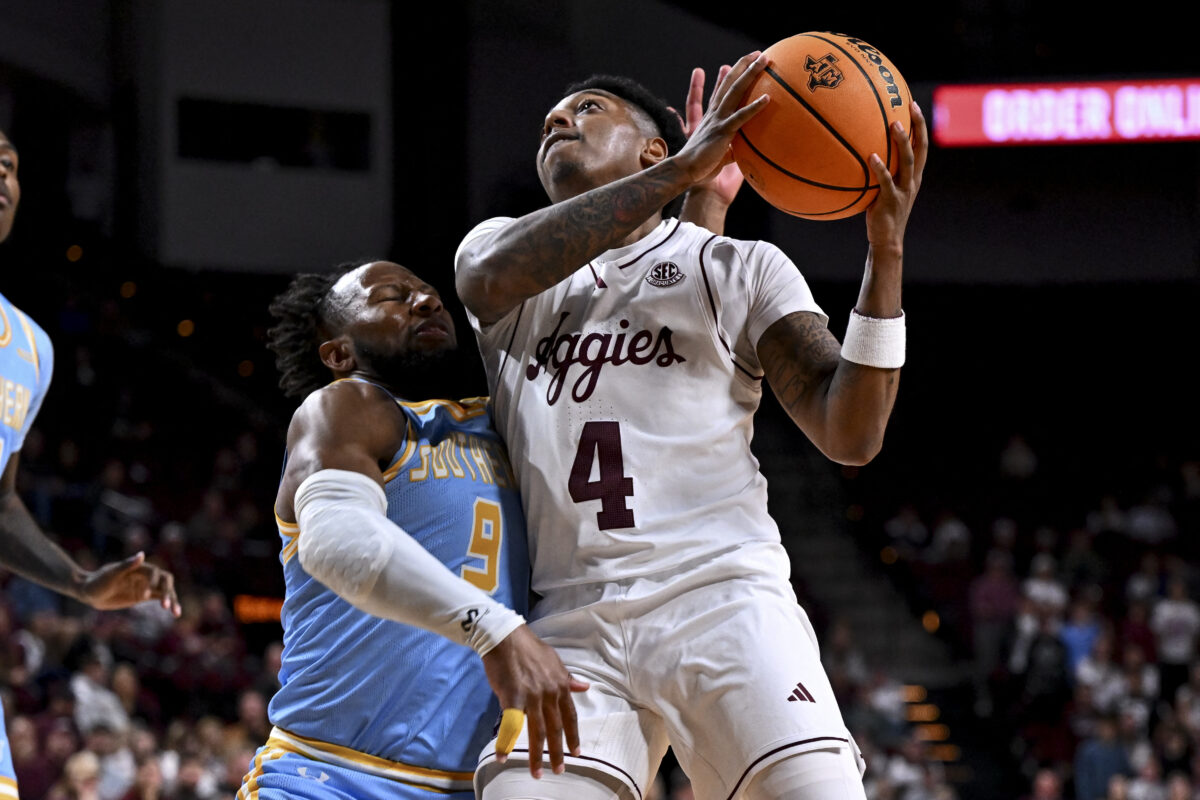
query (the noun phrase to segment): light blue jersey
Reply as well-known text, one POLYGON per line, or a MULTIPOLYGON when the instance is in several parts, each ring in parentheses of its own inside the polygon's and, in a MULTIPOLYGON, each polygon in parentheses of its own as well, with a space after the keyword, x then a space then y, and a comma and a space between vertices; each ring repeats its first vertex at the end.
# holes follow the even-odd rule
MULTIPOLYGON (((478 755, 492 735, 500 712, 475 651, 430 632, 372 616, 349 604, 304 571, 296 553, 301 532, 296 525, 277 519, 283 543, 280 558, 285 573, 286 593, 282 614, 284 645, 280 678, 282 685, 270 703, 269 714, 275 730, 257 755, 238 797, 429 797, 431 792, 472 794, 471 781, 478 755)), ((502 442, 492 428, 485 397, 456 402, 438 399, 414 404, 396 399, 409 424, 406 443, 384 474, 388 516, 452 571, 523 615, 528 601, 528 561, 525 527, 516 485, 502 442)))
MULTIPOLYGON (((49 387, 53 365, 53 349, 47 334, 0 293, 0 472, 7 468, 13 454, 20 450, 49 387)), ((0 714, 0 800, 17 797, 17 784, 3 718, 0 714)))
POLYGON ((48 336, 38 325, 0 294, 0 398, 0 472, 7 467, 12 454, 20 450, 49 387, 53 366, 53 349, 48 336))

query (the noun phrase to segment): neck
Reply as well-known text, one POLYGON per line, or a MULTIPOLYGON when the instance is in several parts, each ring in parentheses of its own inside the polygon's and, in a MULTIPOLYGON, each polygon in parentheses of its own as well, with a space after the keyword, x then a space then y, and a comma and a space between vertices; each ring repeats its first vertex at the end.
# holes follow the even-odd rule
POLYGON ((649 218, 640 226, 622 241, 620 246, 627 246, 635 243, 644 238, 656 229, 662 221, 662 214, 659 212, 649 218))

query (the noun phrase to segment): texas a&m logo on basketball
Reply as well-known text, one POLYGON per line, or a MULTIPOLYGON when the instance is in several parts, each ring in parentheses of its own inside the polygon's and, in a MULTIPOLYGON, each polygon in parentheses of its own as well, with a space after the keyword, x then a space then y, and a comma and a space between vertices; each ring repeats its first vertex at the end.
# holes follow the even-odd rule
POLYGON ((808 89, 814 92, 819 88, 836 88, 843 80, 843 74, 835 65, 838 60, 831 52, 818 59, 814 59, 811 55, 806 56, 804 68, 809 74, 808 89))
POLYGON ((655 264, 649 271, 646 277, 646 281, 652 285, 659 287, 665 287, 673 285, 683 280, 686 276, 675 263, 667 261, 655 264))

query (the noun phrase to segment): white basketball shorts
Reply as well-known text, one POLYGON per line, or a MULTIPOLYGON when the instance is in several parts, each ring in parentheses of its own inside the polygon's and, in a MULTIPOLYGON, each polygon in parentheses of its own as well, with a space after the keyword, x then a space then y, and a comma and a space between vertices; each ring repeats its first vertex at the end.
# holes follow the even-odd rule
MULTIPOLYGON (((862 761, 847 730, 820 660, 815 634, 789 583, 787 555, 780 545, 753 542, 709 560, 651 576, 563 590, 541 600, 531 629, 555 648, 571 673, 592 684, 587 691, 573 695, 580 722, 581 756, 565 758, 568 772, 587 775, 614 788, 614 796, 642 800, 668 745, 690 779, 697 800, 729 800, 741 794, 752 779, 767 766, 807 750, 846 748, 862 761)), ((505 764, 495 762, 494 742, 484 749, 474 781, 478 795, 494 776, 507 769, 528 769, 528 741, 524 733, 505 764)))

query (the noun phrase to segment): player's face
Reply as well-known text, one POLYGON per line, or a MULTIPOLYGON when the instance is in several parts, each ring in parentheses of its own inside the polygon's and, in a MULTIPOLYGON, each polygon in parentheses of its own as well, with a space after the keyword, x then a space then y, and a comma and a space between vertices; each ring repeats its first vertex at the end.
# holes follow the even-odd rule
POLYGON ((454 324, 437 291, 406 268, 392 262, 374 262, 354 270, 339 281, 334 290, 345 298, 348 321, 343 329, 353 343, 361 361, 397 361, 434 355, 452 350, 457 346, 454 324))
POLYGON ((538 175, 551 200, 558 202, 639 172, 648 165, 641 160, 649 138, 639 123, 636 109, 625 101, 603 90, 586 90, 564 98, 545 116, 537 156, 538 175))
POLYGON ((9 141, 4 133, 0 130, 0 242, 4 241, 11 231, 20 197, 20 187, 17 174, 18 162, 18 156, 15 148, 9 141))

